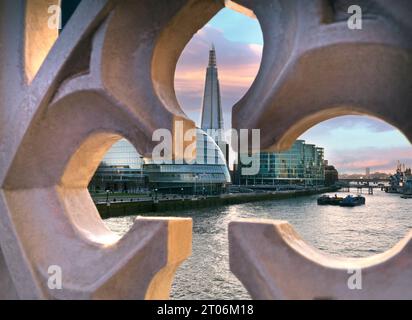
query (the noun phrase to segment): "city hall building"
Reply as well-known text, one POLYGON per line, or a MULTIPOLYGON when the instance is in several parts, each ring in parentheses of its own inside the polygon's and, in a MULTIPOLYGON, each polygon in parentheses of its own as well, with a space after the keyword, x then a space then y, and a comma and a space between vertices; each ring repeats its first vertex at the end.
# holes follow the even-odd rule
POLYGON ((176 163, 163 163, 157 164, 148 159, 144 166, 144 172, 148 175, 149 189, 157 191, 161 193, 170 193, 206 195, 216 195, 226 192, 227 187, 230 182, 230 176, 224 155, 214 140, 202 130, 198 128, 197 132, 196 151, 196 158, 193 164, 184 163, 180 164, 176 163))
POLYGON ((93 177, 89 185, 89 191, 95 193, 108 191, 119 193, 135 193, 146 187, 148 182, 147 176, 143 171, 143 159, 137 152, 133 145, 125 139, 121 139, 113 145, 109 151, 106 154, 93 177))

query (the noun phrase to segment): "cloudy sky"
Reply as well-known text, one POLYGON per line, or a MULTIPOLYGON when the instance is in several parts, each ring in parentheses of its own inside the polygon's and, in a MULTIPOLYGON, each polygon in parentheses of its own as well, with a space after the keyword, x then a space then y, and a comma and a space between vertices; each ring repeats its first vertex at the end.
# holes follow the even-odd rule
MULTIPOLYGON (((225 125, 226 129, 230 127, 232 106, 244 95, 256 76, 260 63, 263 45, 263 41, 259 23, 255 20, 228 9, 223 9, 202 29, 194 36, 183 52, 177 66, 175 81, 176 94, 181 105, 186 114, 200 125, 201 106, 205 77, 205 71, 208 61, 208 52, 213 42, 216 49, 225 125)), ((379 120, 366 117, 352 116, 346 116, 333 119, 319 124, 303 134, 301 138, 325 148, 325 154, 327 159, 338 168, 341 173, 358 173, 365 172, 365 167, 370 167, 372 172, 376 171, 393 172, 398 160, 412 167, 412 148, 406 138, 394 128, 379 120)))

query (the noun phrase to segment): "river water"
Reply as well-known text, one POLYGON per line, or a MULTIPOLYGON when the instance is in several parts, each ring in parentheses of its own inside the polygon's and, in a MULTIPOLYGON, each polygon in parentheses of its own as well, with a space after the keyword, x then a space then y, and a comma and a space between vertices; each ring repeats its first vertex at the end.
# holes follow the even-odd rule
MULTIPOLYGON (((193 218, 193 255, 179 268, 172 288, 171 299, 250 299, 248 293, 234 275, 229 272, 227 229, 229 221, 240 218, 264 218, 284 220, 289 221, 304 240, 325 253, 336 256, 362 257, 371 255, 385 251, 394 245, 412 229, 412 199, 402 199, 396 194, 388 194, 376 189, 374 195, 366 195, 366 206, 347 208, 331 206, 318 206, 316 202, 318 195, 291 199, 269 201, 183 211, 170 213, 156 213, 156 216, 170 216, 189 217, 193 218)), ((121 235, 126 234, 136 217, 127 217, 108 219, 104 221, 110 229, 121 235)), ((347 193, 337 193, 343 196, 347 193)))

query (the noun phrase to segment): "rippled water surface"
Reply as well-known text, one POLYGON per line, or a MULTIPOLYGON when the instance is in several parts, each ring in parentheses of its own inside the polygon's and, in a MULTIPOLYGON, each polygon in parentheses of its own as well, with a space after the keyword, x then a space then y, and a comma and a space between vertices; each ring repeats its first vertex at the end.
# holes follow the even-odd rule
MULTIPOLYGON (((169 213, 156 213, 156 216, 176 216, 193 218, 193 255, 180 268, 176 275, 172 290, 171 298, 176 299, 250 299, 249 295, 237 279, 229 272, 228 253, 227 226, 231 220, 239 218, 269 218, 289 221, 301 236, 308 242, 325 253, 337 256, 360 257, 371 255, 387 250, 407 234, 412 228, 412 199, 401 199, 399 195, 375 191, 375 195, 365 195, 367 205, 353 208, 345 208, 330 206, 318 206, 316 202, 317 196, 243 204, 212 208, 208 208, 169 213)), ((122 235, 127 232, 136 217, 125 217, 104 220, 111 230, 122 235)))

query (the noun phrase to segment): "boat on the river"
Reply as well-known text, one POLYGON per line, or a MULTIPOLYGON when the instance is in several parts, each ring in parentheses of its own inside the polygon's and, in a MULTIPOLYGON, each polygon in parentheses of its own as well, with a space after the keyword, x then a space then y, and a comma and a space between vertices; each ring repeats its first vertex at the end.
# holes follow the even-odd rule
MULTIPOLYGON (((407 189, 411 190, 411 183, 412 185, 411 177, 412 175, 411 168, 406 168, 405 165, 398 162, 396 173, 394 175, 390 176, 390 180, 389 185, 384 188, 385 192, 390 193, 397 193, 402 194, 407 193, 408 195, 407 189), (409 189, 408 187, 408 180, 409 181, 409 189)), ((408 193, 412 194, 412 191, 408 193)))
POLYGON ((357 196, 348 195, 348 196, 341 201, 339 205, 343 207, 353 207, 363 205, 365 205, 366 201, 365 197, 359 195, 357 196))
POLYGON ((403 196, 402 194, 401 198, 406 199, 411 199, 412 197, 412 176, 408 176, 406 181, 405 182, 403 192, 403 196))
POLYGON ((342 197, 339 197, 336 195, 333 197, 327 195, 323 195, 317 199, 317 200, 318 205, 340 205, 340 204, 343 199, 342 197))

